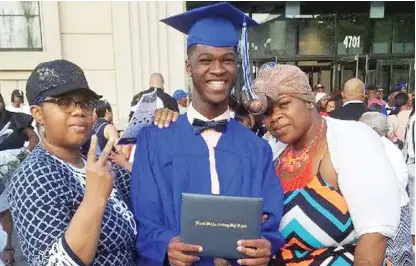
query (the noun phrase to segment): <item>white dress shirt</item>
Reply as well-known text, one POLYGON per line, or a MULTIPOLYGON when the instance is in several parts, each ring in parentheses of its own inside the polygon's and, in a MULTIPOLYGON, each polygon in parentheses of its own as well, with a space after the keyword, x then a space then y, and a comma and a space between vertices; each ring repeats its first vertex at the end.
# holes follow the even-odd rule
POLYGON ((343 104, 343 106, 345 106, 352 103, 359 103, 363 104, 365 102, 358 100, 350 100, 352 101, 348 101, 343 104))
MULTIPOLYGON (((363 123, 354 121, 347 121, 324 117, 327 123, 327 130, 326 135, 331 162, 338 176, 338 184, 343 196, 347 203, 348 207, 355 229, 356 238, 368 233, 379 233, 390 238, 394 237, 400 220, 400 195, 395 173, 390 163, 383 144, 378 134, 373 130, 363 123)), ((280 142, 278 142, 279 149, 274 157, 275 159, 283 152, 287 145, 280 142)))
MULTIPOLYGON (((207 129, 202 132, 201 135, 205 141, 207 145, 209 153, 210 174, 211 184, 211 194, 220 194, 220 187, 218 175, 216 168, 215 153, 215 148, 222 134, 222 133, 217 131, 213 129, 207 129)), ((221 115, 211 120, 205 117, 201 114, 195 110, 191 104, 188 108, 187 113, 188 120, 191 125, 195 119, 199 119, 203 121, 213 121, 226 120, 230 120, 230 111, 228 110, 221 115)))
POLYGON ((20 113, 24 113, 30 115, 31 115, 30 108, 30 106, 25 105, 21 105, 21 106, 17 108, 12 105, 7 105, 6 107, 6 111, 7 110, 11 112, 20 113))

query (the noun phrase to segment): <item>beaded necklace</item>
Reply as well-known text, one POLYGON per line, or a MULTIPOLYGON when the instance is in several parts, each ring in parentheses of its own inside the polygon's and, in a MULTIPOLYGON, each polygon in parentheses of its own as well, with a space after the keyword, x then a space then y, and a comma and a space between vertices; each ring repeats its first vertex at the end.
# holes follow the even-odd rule
POLYGON ((309 157, 309 152, 311 148, 316 142, 319 138, 322 133, 323 129, 324 121, 323 119, 320 125, 318 133, 311 142, 302 149, 303 150, 297 151, 295 150, 292 145, 289 145, 284 152, 281 157, 281 159, 279 162, 278 168, 279 172, 283 169, 285 171, 289 173, 293 173, 299 169, 308 161, 309 157))

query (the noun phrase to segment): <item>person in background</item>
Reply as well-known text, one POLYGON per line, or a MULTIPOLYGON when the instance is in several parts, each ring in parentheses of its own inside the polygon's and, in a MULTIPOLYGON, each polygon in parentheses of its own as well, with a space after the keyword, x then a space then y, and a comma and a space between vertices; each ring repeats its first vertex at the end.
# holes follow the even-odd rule
MULTIPOLYGON (((309 85, 308 77, 295 65, 278 65, 260 71, 253 85, 259 100, 250 104, 263 114, 273 136, 282 144, 278 145, 275 168, 284 188, 285 198, 283 217, 279 229, 285 238, 285 244, 276 255, 273 265, 384 265, 386 244, 388 238, 394 237, 400 218, 400 200, 394 171, 390 164, 379 136, 365 124, 354 121, 345 121, 320 116, 315 107, 315 97, 309 85), (368 163, 368 158, 372 159, 375 163, 368 163)), ((362 83, 355 80, 347 83, 345 87, 359 88, 362 98, 364 87, 362 83)))
POLYGON ((365 94, 365 87, 364 83, 360 80, 356 78, 352 78, 345 83, 342 93, 343 102, 343 106, 333 111, 329 114, 330 117, 339 119, 344 120, 351 120, 358 121, 363 113, 367 112, 368 110, 364 104, 365 94))
POLYGON ((235 114, 234 119, 246 127, 252 131, 255 123, 254 116, 248 112, 244 105, 241 104, 237 106, 237 107, 235 110, 235 114))
POLYGON ((328 98, 327 94, 322 92, 317 92, 315 96, 315 103, 316 107, 320 114, 320 115, 324 116, 328 116, 328 114, 326 111, 326 107, 328 103, 328 98))
POLYGON ((268 144, 230 117, 228 98, 237 78, 237 60, 238 30, 242 28, 244 21, 248 26, 257 25, 252 19, 228 3, 220 3, 194 9, 161 21, 188 35, 186 69, 193 82, 192 101, 186 114, 180 116, 177 122, 164 131, 154 127, 144 128, 138 136, 137 147, 141 150, 136 153, 133 167, 131 187, 131 201, 139 232, 136 245, 139 256, 137 265, 213 265, 216 258, 199 256, 203 247, 181 242, 180 229, 181 206, 182 192, 206 194, 263 198, 263 212, 269 216, 261 227, 261 238, 249 240, 242 239, 236 243, 235 249, 248 257, 230 261, 232 265, 267 265, 271 256, 283 243, 278 229, 283 201, 281 187, 272 166, 272 154, 268 144))
MULTIPOLYGON (((113 139, 117 143, 119 136, 118 132, 116 128, 113 124, 113 114, 111 106, 107 101, 103 100, 97 101, 93 115, 93 119, 94 123, 92 129, 92 135, 96 135, 98 140, 97 156, 101 156, 101 151, 103 151, 109 139, 113 139)), ((90 147, 90 141, 88 141, 83 147, 84 154, 87 155, 90 147)))
POLYGON ((384 99, 385 93, 385 92, 383 88, 379 85, 376 86, 377 92, 377 99, 378 99, 384 102, 385 105, 384 99))
POLYGON ((16 89, 12 91, 11 98, 11 104, 6 106, 6 110, 11 112, 18 113, 23 113, 31 115, 30 114, 30 107, 25 105, 24 102, 24 95, 23 91, 16 89))
POLYGON ((388 96, 388 100, 387 103, 381 106, 382 110, 382 113, 386 115, 387 116, 391 114, 396 108, 395 103, 395 96, 401 91, 393 90, 395 91, 391 91, 388 96))
POLYGON ((319 84, 318 84, 315 86, 313 91, 316 93, 325 93, 325 87, 323 85, 319 84))
POLYGON ((379 104, 374 103, 368 107, 369 112, 376 112, 384 114, 383 111, 382 105, 381 107, 379 104))
POLYGON ((408 97, 407 93, 399 92, 395 97, 395 106, 396 108, 387 118, 390 130, 389 135, 389 139, 398 145, 401 149, 403 146, 406 128, 408 123, 411 111, 408 105, 408 97))
MULTIPOLYGON (((385 103, 383 99, 379 97, 382 95, 384 95, 384 91, 379 85, 375 86, 373 86, 373 85, 368 88, 367 103, 367 107, 375 103, 381 106, 383 106, 385 103)), ((360 117, 357 119, 358 120, 360 117)))
POLYGON ((387 255, 393 266, 403 266, 414 265, 414 254, 412 245, 411 228, 411 221, 409 209, 409 197, 407 191, 408 182, 409 178, 407 166, 401 152, 390 140, 386 138, 388 131, 388 125, 386 116, 379 112, 368 112, 363 115, 359 121, 364 123, 377 132, 381 138, 382 141, 390 162, 395 172, 395 176, 397 179, 397 184, 399 189, 400 197, 401 209, 400 224, 395 236, 387 241, 387 255))
MULTIPOLYGON (((137 103, 141 97, 141 95, 149 93, 156 89, 157 99, 157 109, 167 108, 168 109, 179 113, 179 109, 177 101, 174 98, 164 91, 164 80, 163 76, 159 73, 153 73, 150 78, 149 83, 149 89, 141 92, 135 95, 133 99, 137 99, 137 103)), ((135 106, 132 106, 131 109, 130 117, 132 116, 135 110, 135 106)))
MULTIPOLYGON (((31 153, 31 152, 39 141, 38 137, 32 126, 32 117, 23 112, 12 112, 5 109, 5 101, 0 93, 0 129, 2 129, 9 123, 9 128, 13 131, 9 136, 0 143, 0 148, 1 158, 6 160, 12 156, 16 156, 21 153, 24 152, 26 156, 31 153), (25 142, 29 143, 27 147, 25 147, 25 142)), ((10 212, 7 198, 8 188, 8 183, 0 195, 0 222, 9 236, 7 240, 7 245, 4 250, 2 258, 7 265, 12 265, 14 261, 14 251, 12 243, 13 223, 12 217, 10 212)), ((3 139, 6 136, 2 136, 3 139)))
POLYGON ((409 102, 408 100, 409 109, 412 109, 414 105, 415 94, 414 91, 412 92, 408 92, 408 94, 409 102))
POLYGON ((179 113, 182 114, 186 112, 187 110, 188 105, 188 101, 187 96, 188 98, 188 93, 181 89, 180 90, 176 90, 173 94, 173 97, 177 102, 179 109, 179 113))
MULTIPOLYGON (((154 122, 155 125, 159 126, 159 128, 168 127, 170 122, 171 121, 175 122, 179 115, 179 111, 174 111, 179 109, 175 108, 169 99, 158 89, 157 93, 161 95, 161 97, 168 100, 169 104, 165 107, 159 108, 164 105, 158 95, 157 98, 157 108, 155 113, 154 122), (162 124, 165 120, 167 124, 162 124)), ((131 166, 133 162, 134 158, 135 148, 135 143, 130 145, 123 145, 120 149, 118 153, 120 153, 124 156, 120 156, 119 154, 112 154, 110 157, 113 161, 115 163, 122 167, 131 166), (124 162, 124 158, 123 157, 127 158, 128 162, 124 162)), ((141 93, 134 95, 130 105, 129 122, 130 122, 132 118, 143 93, 142 91, 141 93)), ((158 75, 153 75, 153 80, 151 77, 150 85, 157 86, 163 86, 163 78, 160 74, 158 75)), ((175 102, 177 107, 176 100, 172 97, 171 97, 175 102)), ((148 90, 149 93, 152 90, 148 90)))
POLYGON ((409 176, 408 189, 410 200, 410 208, 411 226, 411 230, 413 245, 415 245, 415 216, 414 212, 415 198, 415 107, 413 104, 412 109, 407 126, 405 135, 405 139, 403 151, 403 155, 405 159, 408 168, 409 176))
POLYGON ((330 112, 334 111, 337 107, 337 102, 334 100, 329 100, 326 107, 325 112, 329 115, 330 112))
POLYGON ((337 91, 333 92, 330 96, 329 99, 330 100, 335 102, 335 109, 337 109, 341 107, 342 107, 343 103, 342 95, 342 91, 337 91))

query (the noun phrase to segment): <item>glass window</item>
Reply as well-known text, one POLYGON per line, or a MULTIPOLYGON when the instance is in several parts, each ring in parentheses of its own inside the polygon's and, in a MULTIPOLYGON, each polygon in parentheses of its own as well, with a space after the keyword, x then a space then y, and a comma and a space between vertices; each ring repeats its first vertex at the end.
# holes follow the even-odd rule
POLYGON ((396 84, 405 82, 407 83, 409 82, 410 72, 410 64, 406 64, 402 65, 393 65, 392 68, 391 85, 390 83, 391 88, 393 88, 397 85, 396 84))
POLYGON ((42 47, 39 8, 39 3, 34 1, 24 1, 20 2, 17 1, 13 2, 0 2, 0 49, 40 50, 42 47))
POLYGON ((374 19, 373 35, 372 46, 372 53, 390 53, 391 48, 392 26, 392 21, 389 17, 384 19, 374 19))
POLYGON ((314 19, 301 19, 299 25, 299 55, 334 55, 335 22, 335 14, 326 14, 324 15, 314 15, 314 19))
POLYGON ((295 55, 296 53, 296 40, 297 28, 296 21, 291 19, 285 20, 276 18, 263 23, 257 27, 253 27, 249 29, 250 55, 253 58, 276 57, 295 55))
POLYGON ((368 52, 367 48, 369 40, 369 13, 364 13, 362 14, 340 14, 339 19, 339 33, 337 43, 338 54, 347 55, 352 55, 363 54, 368 52))
POLYGON ((415 31, 414 14, 401 14, 396 16, 395 21, 394 31, 393 48, 393 53, 414 53, 415 35, 415 31))

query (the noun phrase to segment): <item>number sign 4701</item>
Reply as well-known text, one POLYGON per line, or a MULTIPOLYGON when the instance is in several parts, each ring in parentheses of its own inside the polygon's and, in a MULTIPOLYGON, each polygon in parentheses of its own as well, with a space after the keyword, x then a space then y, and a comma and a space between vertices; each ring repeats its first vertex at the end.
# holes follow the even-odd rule
POLYGON ((345 36, 343 43, 346 49, 347 48, 360 48, 360 36, 345 36))

